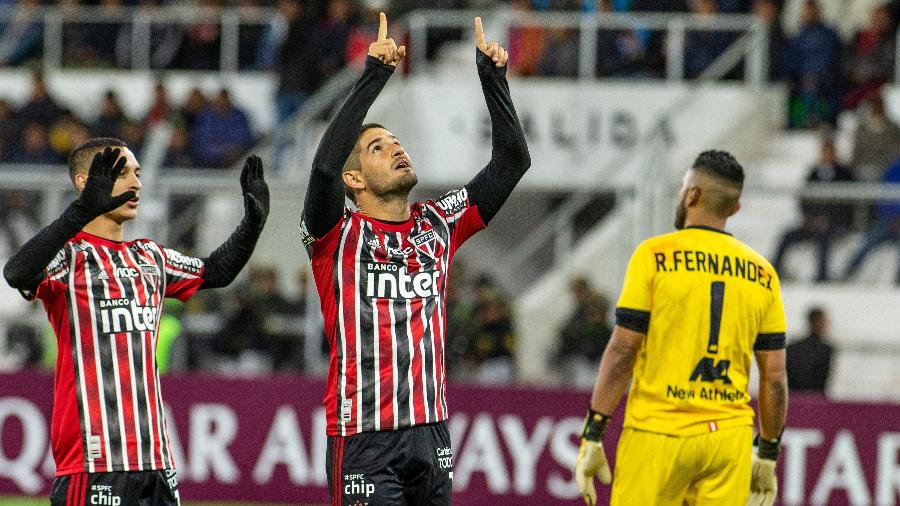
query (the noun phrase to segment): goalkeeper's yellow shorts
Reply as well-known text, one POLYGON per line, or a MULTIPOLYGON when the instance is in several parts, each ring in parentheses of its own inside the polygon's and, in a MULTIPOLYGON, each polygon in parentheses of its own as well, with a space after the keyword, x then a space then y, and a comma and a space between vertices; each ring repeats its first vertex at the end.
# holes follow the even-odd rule
POLYGON ((677 437, 626 428, 618 442, 612 487, 611 506, 680 506, 685 505, 746 506, 749 495, 751 474, 752 426, 739 426, 690 437, 677 437))

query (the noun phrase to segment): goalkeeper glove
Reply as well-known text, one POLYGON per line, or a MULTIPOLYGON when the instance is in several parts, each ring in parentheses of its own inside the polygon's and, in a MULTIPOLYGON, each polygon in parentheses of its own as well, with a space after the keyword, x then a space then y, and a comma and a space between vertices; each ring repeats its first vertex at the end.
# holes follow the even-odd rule
POLYGON ((597 496, 593 480, 594 476, 598 477, 602 483, 607 485, 611 483, 612 476, 602 443, 602 436, 610 418, 589 408, 581 436, 581 443, 575 465, 574 473, 577 487, 588 506, 596 506, 597 496))
POLYGON ((780 437, 772 441, 768 441, 757 436, 754 446, 754 451, 752 455, 752 468, 750 494, 748 506, 772 506, 776 500, 778 487, 775 468, 780 449, 780 437))

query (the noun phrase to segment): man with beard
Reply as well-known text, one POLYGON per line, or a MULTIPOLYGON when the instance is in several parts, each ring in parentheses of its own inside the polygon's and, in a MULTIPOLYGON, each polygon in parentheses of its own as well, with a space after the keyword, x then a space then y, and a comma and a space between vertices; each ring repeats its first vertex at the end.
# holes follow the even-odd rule
POLYGON ((787 407, 785 319, 777 274, 767 260, 724 230, 727 219, 738 211, 744 176, 742 167, 730 154, 719 151, 702 152, 684 178, 676 211, 675 232, 648 239, 638 246, 630 261, 616 310, 616 327, 603 355, 582 436, 575 468, 576 482, 587 504, 596 504, 595 475, 605 484, 613 483, 611 504, 645 504, 668 505, 697 504, 737 505, 756 504, 772 505, 777 492, 775 468, 787 407), (633 381, 625 410, 624 428, 616 452, 615 477, 611 475, 602 444, 602 435, 629 383, 633 381), (758 450, 752 451, 753 412, 748 389, 751 360, 755 354, 760 373, 758 450))
POLYGON ((333 504, 451 504, 452 450, 446 423, 445 378, 444 368, 446 315, 444 311, 449 265, 457 248, 495 216, 531 163, 525 138, 514 108, 505 76, 508 53, 496 43, 485 43, 480 17, 475 19, 477 71, 492 120, 492 160, 467 185, 436 200, 410 203, 407 198, 417 179, 411 159, 395 135, 379 124, 363 124, 366 113, 407 51, 387 37, 387 22, 382 12, 377 40, 370 45, 364 72, 326 130, 314 159, 301 225, 301 235, 312 263, 331 351, 325 399, 328 437, 327 473, 333 504), (344 206, 345 195, 356 204, 357 211, 344 206))

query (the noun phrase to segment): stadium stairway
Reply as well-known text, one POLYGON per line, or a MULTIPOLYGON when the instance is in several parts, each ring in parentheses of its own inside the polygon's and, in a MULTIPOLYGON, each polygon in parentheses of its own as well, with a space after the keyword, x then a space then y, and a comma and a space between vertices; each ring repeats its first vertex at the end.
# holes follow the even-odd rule
MULTIPOLYGON (((786 259, 785 271, 792 275, 783 282, 783 296, 787 312, 789 341, 806 335, 806 313, 814 304, 825 308, 832 322, 831 335, 838 352, 832 370, 829 392, 832 397, 847 399, 900 399, 900 342, 896 329, 900 327, 900 293, 892 283, 898 259, 895 247, 882 247, 870 257, 855 280, 848 282, 813 283, 815 252, 811 245, 798 245, 786 259)), ((556 346, 558 331, 568 316, 571 301, 567 281, 578 274, 587 276, 599 290, 614 300, 619 294, 625 261, 609 261, 623 256, 622 239, 633 224, 630 202, 615 210, 580 241, 566 262, 542 276, 516 299, 516 308, 519 348, 518 365, 525 381, 546 382, 548 377, 563 381, 546 361, 556 346)), ((741 210, 729 223, 729 230, 768 258, 772 257, 783 230, 796 224, 799 217, 795 193, 803 186, 807 172, 818 157, 820 136, 807 132, 776 132, 758 157, 744 161, 748 177, 741 210)), ((836 276, 855 249, 860 236, 857 232, 841 238, 834 247, 831 270, 836 276)), ((852 124, 838 133, 839 153, 846 156, 852 133, 852 124)), ((626 245, 625 259, 632 245, 626 245)))

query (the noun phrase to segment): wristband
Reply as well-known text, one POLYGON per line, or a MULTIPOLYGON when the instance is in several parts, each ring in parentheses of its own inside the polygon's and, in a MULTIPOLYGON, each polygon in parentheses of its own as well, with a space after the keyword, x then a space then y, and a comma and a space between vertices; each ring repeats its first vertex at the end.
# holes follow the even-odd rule
POLYGON ((780 453, 780 436, 773 440, 767 440, 757 435, 753 445, 758 446, 757 455, 761 458, 772 460, 777 460, 780 453))
POLYGON ((590 441, 594 441, 596 442, 601 440, 606 427, 611 417, 602 414, 589 408, 585 421, 585 425, 581 434, 581 438, 590 441))

